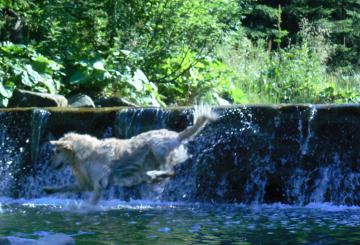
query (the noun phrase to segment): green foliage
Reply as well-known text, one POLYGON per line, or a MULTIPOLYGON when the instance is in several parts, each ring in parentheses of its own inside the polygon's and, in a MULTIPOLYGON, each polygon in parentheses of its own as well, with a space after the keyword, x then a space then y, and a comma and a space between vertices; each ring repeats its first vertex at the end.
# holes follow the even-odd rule
POLYGON ((230 69, 223 63, 217 59, 214 59, 208 56, 199 56, 193 52, 187 52, 185 56, 177 56, 167 59, 162 66, 162 72, 168 79, 172 79, 172 82, 160 84, 160 90, 170 104, 173 99, 172 96, 176 95, 175 100, 179 105, 195 104, 201 101, 211 104, 227 104, 231 101, 238 103, 244 102, 245 96, 240 88, 236 88, 233 84, 232 79, 234 75, 230 69), (179 73, 173 73, 174 70, 179 71, 179 73), (225 100, 224 98, 228 99, 229 101, 225 100))
POLYGON ((330 103, 357 102, 359 98, 359 71, 360 5, 357 0, 320 0, 316 1, 306 0, 282 1, 250 0, 102 0, 73 1, 67 0, 5 0, 0 2, 0 57, 0 103, 4 106, 15 87, 25 88, 37 91, 67 94, 86 93, 93 97, 120 96, 140 105, 188 105, 203 101, 211 104, 280 102, 285 103, 330 103))
MULTIPOLYGON (((157 87, 164 84, 172 83, 174 78, 180 79, 183 67, 181 60, 173 59, 174 56, 185 57, 188 53, 194 53, 198 56, 208 56, 221 40, 227 29, 239 23, 238 16, 238 7, 235 1, 229 0, 149 0, 145 1, 135 0, 128 1, 116 0, 94 0, 73 2, 68 0, 22 0, 15 5, 8 3, 1 7, 0 13, 6 17, 5 24, 0 27, 0 32, 4 33, 5 39, 35 44, 36 49, 46 56, 63 64, 66 75, 62 80, 64 86, 62 93, 87 92, 93 96, 114 95, 129 97, 132 101, 146 105, 163 105, 162 98, 157 91, 157 87), (174 76, 168 77, 162 72, 169 60, 180 63, 168 66, 174 76), (124 57, 120 50, 128 50, 132 57, 124 57), (17 24, 21 24, 15 33, 11 31, 17 24)), ((168 103, 175 104, 180 95, 174 90, 175 94, 165 94, 168 103)), ((207 82, 199 82, 197 90, 202 91, 208 87, 207 82)), ((188 98, 199 95, 190 94, 188 98)), ((191 103, 184 100, 180 103, 191 103)), ((178 85, 181 81, 175 81, 178 85)))
POLYGON ((155 84, 149 81, 145 74, 139 69, 133 69, 126 64, 127 56, 134 56, 130 51, 122 50, 119 52, 115 52, 106 59, 101 58, 99 55, 91 59, 84 59, 75 63, 75 70, 69 79, 67 86, 74 92, 79 92, 86 93, 95 97, 99 95, 106 96, 119 96, 128 98, 131 101, 137 104, 141 104, 159 106, 165 106, 164 102, 162 101, 155 84))
POLYGON ((255 45, 242 34, 238 35, 235 40, 228 41, 228 46, 223 46, 219 51, 226 63, 235 70, 236 75, 235 84, 249 95, 249 101, 253 103, 346 103, 357 103, 360 99, 360 93, 359 86, 344 86, 344 84, 334 82, 340 79, 328 74, 327 58, 330 56, 331 48, 326 42, 326 39, 321 35, 322 31, 313 32, 313 28, 304 24, 302 32, 302 42, 297 45, 292 45, 285 48, 281 48, 276 51, 268 52, 265 41, 260 41, 255 45))
POLYGON ((287 35, 280 36, 283 47, 293 42, 298 39, 298 32, 301 28, 300 24, 304 18, 318 26, 328 29, 330 33, 329 40, 333 43, 336 52, 332 53, 331 58, 328 62, 337 67, 348 67, 354 65, 360 65, 360 61, 358 55, 360 48, 358 41, 360 37, 360 2, 357 0, 316 0, 300 0, 286 1, 250 0, 248 3, 248 11, 245 12, 244 26, 248 28, 248 34, 252 39, 265 38, 269 40, 276 40, 274 33, 278 28, 279 23, 282 30, 287 32, 287 35), (277 18, 275 14, 280 5, 281 13, 280 19, 277 18))
POLYGON ((63 74, 61 71, 62 66, 56 62, 45 57, 39 54, 30 46, 20 45, 16 45, 9 42, 0 43, 0 106, 6 106, 8 100, 11 96, 13 91, 16 87, 21 88, 25 88, 33 91, 54 93, 58 91, 60 87, 60 79, 63 74))

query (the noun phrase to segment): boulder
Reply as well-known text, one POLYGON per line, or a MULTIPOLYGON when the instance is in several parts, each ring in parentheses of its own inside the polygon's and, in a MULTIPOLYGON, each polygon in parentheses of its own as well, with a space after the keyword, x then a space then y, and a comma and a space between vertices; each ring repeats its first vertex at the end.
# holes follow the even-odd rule
POLYGON ((131 107, 138 107, 140 106, 127 100, 122 98, 116 97, 110 97, 108 98, 101 98, 95 101, 96 106, 99 107, 118 107, 122 106, 131 107))
POLYGON ((81 108, 79 107, 95 108, 95 105, 93 101, 88 95, 82 94, 76 94, 78 95, 71 96, 68 100, 69 105, 68 106, 70 107, 81 108))
POLYGON ((57 233, 57 234, 48 235, 41 238, 37 240, 33 239, 22 238, 11 236, 4 237, 0 237, 0 245, 50 245, 48 244, 55 245, 75 245, 75 242, 73 238, 67 235, 61 233, 57 233))
POLYGON ((50 235, 40 238, 37 242, 38 245, 49 245, 47 244, 56 245, 75 245, 75 242, 73 238, 65 234, 59 233, 51 235, 50 235))
POLYGON ((65 96, 46 93, 42 93, 29 91, 20 89, 15 89, 12 96, 9 101, 8 107, 66 107, 68 103, 66 98, 64 97, 65 96))
POLYGON ((33 239, 29 239, 21 238, 12 236, 9 236, 5 237, 0 237, 0 244, 3 245, 35 245, 38 243, 36 243, 37 241, 33 239))

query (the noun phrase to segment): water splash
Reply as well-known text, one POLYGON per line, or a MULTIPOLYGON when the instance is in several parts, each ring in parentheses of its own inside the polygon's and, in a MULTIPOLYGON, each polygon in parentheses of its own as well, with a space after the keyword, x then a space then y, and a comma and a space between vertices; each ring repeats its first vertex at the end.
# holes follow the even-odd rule
POLYGON ((10 112, 0 112, 0 182, 0 190, 1 196, 12 196, 17 195, 19 186, 18 185, 18 179, 21 172, 26 172, 27 168, 26 163, 28 158, 29 146, 29 134, 22 127, 29 128, 27 115, 18 118, 10 112), (19 124, 24 124, 20 126, 19 124))
POLYGON ((210 105, 201 104, 199 105, 194 106, 193 119, 193 123, 195 123, 197 119, 201 116, 206 116, 209 118, 213 119, 214 121, 218 119, 219 116, 218 116, 214 110, 210 105))

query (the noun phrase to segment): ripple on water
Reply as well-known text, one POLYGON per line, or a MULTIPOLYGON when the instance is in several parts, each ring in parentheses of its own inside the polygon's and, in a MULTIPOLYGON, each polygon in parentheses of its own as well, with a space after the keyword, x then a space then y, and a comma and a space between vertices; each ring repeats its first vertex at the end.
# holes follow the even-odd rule
POLYGON ((355 245, 359 240, 360 228, 360 207, 353 207, 337 206, 329 204, 312 204, 305 207, 276 204, 272 205, 234 205, 156 202, 140 200, 127 202, 116 200, 101 201, 97 206, 89 205, 87 201, 72 199, 50 198, 28 199, 0 199, 0 206, 4 213, 0 220, 7 228, 0 227, 0 236, 11 235, 22 237, 36 238, 57 232, 68 234, 81 244, 85 244, 89 241, 113 241, 130 244, 143 243, 146 239, 154 241, 154 245, 159 241, 169 244, 174 241, 186 241, 185 244, 196 244, 201 243, 201 239, 208 241, 231 241, 235 242, 247 241, 251 244, 267 243, 273 240, 273 244, 280 243, 286 243, 293 244, 306 238, 306 242, 311 241, 320 241, 325 237, 324 242, 337 243, 341 238, 352 239, 355 245))

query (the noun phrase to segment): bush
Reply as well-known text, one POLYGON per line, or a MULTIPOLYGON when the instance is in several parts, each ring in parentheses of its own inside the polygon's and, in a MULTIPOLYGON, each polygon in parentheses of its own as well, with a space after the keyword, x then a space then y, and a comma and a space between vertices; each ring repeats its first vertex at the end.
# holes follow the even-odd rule
POLYGON ((108 55, 106 59, 102 58, 99 54, 90 59, 83 59, 75 63, 73 69, 74 71, 67 82, 65 84, 67 89, 73 93, 86 93, 94 97, 103 96, 115 96, 124 97, 137 104, 144 105, 163 106, 165 105, 158 92, 156 85, 152 81, 151 83, 141 69, 132 69, 127 63, 131 63, 127 57, 137 56, 130 51, 122 50, 120 52, 116 51, 108 55))
POLYGON ((0 106, 5 107, 15 88, 22 88, 39 92, 43 92, 56 93, 60 87, 60 79, 64 74, 60 71, 63 67, 58 63, 36 52, 32 46, 18 45, 8 42, 0 43, 0 106))
POLYGON ((268 44, 265 40, 259 40, 255 45, 241 32, 235 35, 219 49, 219 54, 227 65, 233 69, 236 74, 235 79, 236 86, 243 90, 247 96, 250 103, 333 103, 354 102, 358 101, 360 97, 360 93, 356 86, 343 86, 339 79, 333 79, 338 77, 340 73, 330 73, 327 64, 327 60, 332 51, 332 47, 327 43, 326 36, 326 30, 318 29, 310 25, 305 21, 302 25, 302 29, 299 34, 299 40, 298 44, 291 45, 285 48, 280 48, 276 50, 270 50, 268 44))
POLYGON ((202 102, 209 104, 219 105, 228 104, 231 102, 238 103, 244 102, 244 95, 241 89, 233 86, 233 78, 235 74, 223 63, 219 60, 208 56, 200 56, 193 52, 187 52, 186 57, 177 56, 167 59, 161 67, 162 74, 173 80, 159 85, 161 94, 164 95, 165 99, 168 103, 174 103, 175 100, 177 105, 183 105, 194 104, 202 102), (174 74, 174 70, 179 72, 174 74))

